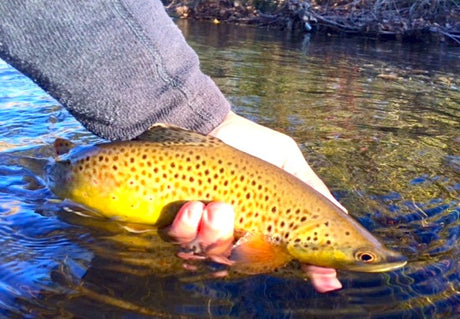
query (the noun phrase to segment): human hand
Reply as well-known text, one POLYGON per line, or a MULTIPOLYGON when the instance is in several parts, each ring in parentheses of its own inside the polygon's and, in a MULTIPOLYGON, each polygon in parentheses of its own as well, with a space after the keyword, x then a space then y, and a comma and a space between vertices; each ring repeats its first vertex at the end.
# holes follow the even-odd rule
MULTIPOLYGON (((322 181, 313 171, 305 160, 300 150, 294 140, 286 135, 257 124, 251 121, 230 112, 222 124, 210 133, 230 145, 282 168, 302 180, 342 207, 336 200, 322 181)), ((218 262, 232 264, 227 258, 230 254, 233 242, 234 220, 235 214, 231 205, 218 202, 213 202, 206 205, 200 202, 189 202, 181 208, 169 230, 169 235, 183 245, 205 254, 208 257, 218 262)), ((338 289, 342 287, 336 276, 336 271, 333 269, 304 264, 302 268, 310 278, 315 289, 320 292, 326 292, 338 289)), ((189 258, 193 255, 189 254, 181 257, 189 258)))

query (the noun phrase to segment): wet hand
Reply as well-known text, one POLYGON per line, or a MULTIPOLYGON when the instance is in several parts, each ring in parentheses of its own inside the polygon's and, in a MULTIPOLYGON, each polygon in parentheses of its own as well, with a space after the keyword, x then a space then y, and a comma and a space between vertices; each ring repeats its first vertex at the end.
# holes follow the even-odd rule
POLYGON ((189 251, 189 253, 181 253, 180 258, 189 259, 210 258, 218 262, 228 264, 232 263, 226 257, 230 256, 234 238, 234 219, 235 214, 231 205, 220 202, 212 202, 206 205, 198 201, 190 201, 182 206, 169 229, 167 234, 189 251))
MULTIPOLYGON (((346 210, 333 196, 325 184, 314 172, 304 158, 295 141, 286 135, 263 126, 230 112, 222 123, 216 128, 210 134, 230 145, 282 168, 311 186, 334 202, 345 211, 346 210)), ((216 256, 224 256, 222 262, 229 261, 224 258, 230 255, 233 240, 234 212, 231 206, 223 203, 211 203, 207 205, 197 202, 190 202, 183 206, 170 229, 170 235, 183 244, 191 245, 216 261, 216 256)), ((325 292, 340 289, 341 284, 336 277, 336 273, 334 269, 319 267, 311 265, 302 265, 302 268, 310 278, 316 290, 320 292, 325 292)))
MULTIPOLYGON (((180 253, 179 256, 185 260, 194 259, 202 259, 209 258, 219 263, 231 265, 232 263, 227 257, 230 255, 234 239, 233 235, 234 229, 234 211, 231 205, 219 202, 212 202, 206 205, 200 202, 195 201, 184 204, 179 211, 174 221, 169 229, 168 234, 184 247, 191 250, 189 253, 180 253)), ((336 277, 336 272, 334 269, 326 268, 310 265, 302 265, 302 270, 308 275, 315 289, 319 292, 326 292, 336 290, 342 288, 341 284, 336 277)))

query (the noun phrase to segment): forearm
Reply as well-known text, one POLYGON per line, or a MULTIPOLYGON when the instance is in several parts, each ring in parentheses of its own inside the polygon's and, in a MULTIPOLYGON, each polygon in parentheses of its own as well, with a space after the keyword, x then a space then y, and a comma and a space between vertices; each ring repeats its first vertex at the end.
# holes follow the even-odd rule
POLYGON ((166 14, 160 1, 92 1, 86 2, 66 0, 54 1, 37 0, 24 2, 2 0, 0 4, 0 57, 31 78, 64 106, 87 128, 96 134, 108 139, 128 139, 138 135, 157 122, 169 123, 205 133, 209 132, 221 122, 230 109, 228 102, 211 79, 200 71, 198 57, 185 41, 180 31, 166 14))

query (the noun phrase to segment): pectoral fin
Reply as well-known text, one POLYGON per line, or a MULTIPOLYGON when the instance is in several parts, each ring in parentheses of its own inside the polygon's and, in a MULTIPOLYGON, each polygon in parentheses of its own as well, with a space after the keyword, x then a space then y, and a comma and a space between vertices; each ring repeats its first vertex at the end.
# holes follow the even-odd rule
POLYGON ((272 272, 277 268, 282 266, 289 262, 292 258, 288 253, 284 247, 272 243, 265 235, 246 234, 244 237, 240 238, 234 247, 230 258, 235 264, 231 267, 236 271, 247 274, 256 274, 272 272))

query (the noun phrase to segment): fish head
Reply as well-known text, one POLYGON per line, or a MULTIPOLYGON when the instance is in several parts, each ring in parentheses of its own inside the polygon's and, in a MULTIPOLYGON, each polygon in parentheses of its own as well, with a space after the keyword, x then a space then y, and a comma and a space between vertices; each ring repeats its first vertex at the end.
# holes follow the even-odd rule
POLYGON ((292 240, 288 243, 287 248, 290 254, 301 262, 324 267, 328 267, 343 270, 363 272, 381 272, 390 271, 404 266, 407 262, 407 258, 395 251, 389 249, 384 246, 371 234, 362 226, 347 215, 345 217, 346 222, 340 217, 335 220, 330 220, 313 226, 310 224, 302 225, 293 233, 292 240))

